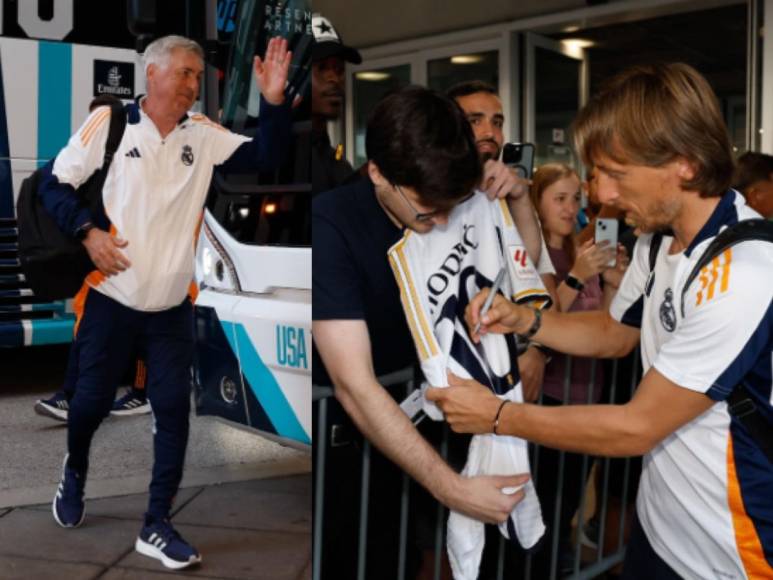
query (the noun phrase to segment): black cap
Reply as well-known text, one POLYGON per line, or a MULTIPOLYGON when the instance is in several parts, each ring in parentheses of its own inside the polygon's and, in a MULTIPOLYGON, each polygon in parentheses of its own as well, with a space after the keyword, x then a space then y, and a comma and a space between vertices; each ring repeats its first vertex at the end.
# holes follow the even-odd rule
POLYGON ((312 19, 312 25, 315 43, 313 50, 313 60, 316 61, 322 60, 331 56, 338 56, 344 60, 354 64, 360 64, 362 59, 359 53, 356 49, 344 45, 340 36, 327 18, 324 17, 319 14, 313 14, 312 19))

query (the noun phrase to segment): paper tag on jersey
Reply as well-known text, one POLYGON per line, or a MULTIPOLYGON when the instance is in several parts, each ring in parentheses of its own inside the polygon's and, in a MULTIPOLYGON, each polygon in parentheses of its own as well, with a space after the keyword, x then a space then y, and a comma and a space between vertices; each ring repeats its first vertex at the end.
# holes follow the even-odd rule
POLYGON ((416 415, 422 410, 424 402, 423 394, 421 389, 416 389, 407 396, 400 404, 400 408, 405 412, 409 419, 413 420, 416 415))

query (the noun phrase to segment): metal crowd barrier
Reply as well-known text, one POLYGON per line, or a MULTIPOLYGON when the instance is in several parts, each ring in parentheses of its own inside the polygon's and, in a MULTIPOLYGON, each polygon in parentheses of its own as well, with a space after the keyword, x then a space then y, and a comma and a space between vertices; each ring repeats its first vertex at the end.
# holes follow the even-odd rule
MULTIPOLYGON (((566 490, 571 493, 580 494, 580 503, 575 515, 577 523, 572 544, 572 569, 570 573, 560 571, 559 534, 553 533, 551 546, 541 546, 543 550, 550 549, 550 580, 565 578, 580 580, 592 579, 612 569, 623 561, 625 552, 624 534, 628 501, 628 490, 632 458, 625 459, 617 534, 614 551, 604 554, 604 548, 609 494, 610 458, 598 458, 596 469, 601 471, 600 486, 596 491, 595 513, 598 517, 599 526, 595 550, 582 545, 580 533, 586 520, 586 486, 592 483, 589 478, 594 457, 584 455, 582 461, 582 489, 566 490)), ((324 510, 326 451, 331 434, 327 428, 328 407, 334 389, 313 385, 313 400, 318 406, 314 422, 317 431, 314 443, 314 453, 313 580, 329 580, 321 577, 321 565, 325 555, 322 549, 324 510)), ((357 548, 353 556, 357 558, 357 580, 368 580, 366 553, 368 530, 368 515, 372 445, 365 440, 362 446, 362 460, 357 548)), ((400 493, 398 570, 396 580, 414 580, 406 577, 410 477, 403 472, 400 493)), ((532 555, 524 555, 522 570, 505 572, 505 556, 507 550, 519 550, 510 545, 499 535, 496 559, 496 580, 545 580, 532 575, 532 555)), ((448 509, 438 502, 437 503, 434 529, 433 580, 441 580, 451 576, 441 576, 446 552, 444 541, 448 509)), ((631 376, 618 376, 618 360, 612 361, 609 400, 616 401, 618 389, 623 389, 629 399, 638 383, 639 353, 634 349, 631 376)), ((378 378, 384 387, 404 385, 406 395, 414 389, 412 368, 378 378)), ((564 452, 560 452, 557 489, 553 522, 544 523, 556 530, 559 526, 564 486, 564 452)), ((535 486, 541 446, 532 444, 530 452, 531 471, 535 486)), ((564 383, 564 405, 568 401, 572 361, 570 356, 567 360, 564 383)), ((596 368, 600 361, 593 360, 591 368, 588 402, 592 402, 596 383, 596 368)), ((446 426, 438 451, 442 458, 447 459, 449 430, 446 426)), ((540 498, 540 502, 544 505, 550 498, 540 498)))

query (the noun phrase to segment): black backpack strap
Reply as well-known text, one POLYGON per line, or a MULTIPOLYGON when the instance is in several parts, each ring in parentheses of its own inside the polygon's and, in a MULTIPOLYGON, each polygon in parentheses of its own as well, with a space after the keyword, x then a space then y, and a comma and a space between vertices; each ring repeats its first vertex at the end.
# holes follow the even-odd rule
POLYGON ((106 171, 109 167, 113 157, 122 139, 126 124, 126 114, 123 103, 119 101, 110 104, 111 112, 109 130, 106 144, 103 164, 102 169, 106 171))
MULTIPOLYGON (((761 218, 741 221, 727 228, 718 234, 705 250, 688 276, 682 290, 681 303, 682 318, 684 316, 686 290, 698 275, 700 270, 728 248, 747 240, 758 240, 773 242, 773 222, 761 218)), ((743 384, 738 384, 727 399, 728 411, 742 423, 752 438, 771 462, 773 465, 773 426, 759 412, 743 384)))
POLYGON ((767 457, 769 461, 773 464, 773 425, 766 421, 763 416, 759 413, 755 404, 752 400, 743 384, 739 384, 735 388, 727 400, 729 414, 737 418, 742 423, 753 439, 767 457))
POLYGON ((654 284, 654 273, 657 257, 663 238, 663 233, 657 232, 653 234, 650 244, 649 251, 649 274, 645 286, 645 291, 644 289, 645 296, 649 297, 652 288, 654 284))
POLYGON ((663 234, 660 232, 655 232, 651 240, 649 251, 649 266, 650 272, 654 271, 657 257, 663 238, 663 234))
POLYGON ((751 219, 741 221, 727 228, 718 234, 705 250, 688 276, 682 290, 681 303, 681 312, 683 319, 685 314, 685 296, 688 288, 704 267, 728 248, 747 240, 759 240, 773 242, 773 222, 763 219, 751 219))

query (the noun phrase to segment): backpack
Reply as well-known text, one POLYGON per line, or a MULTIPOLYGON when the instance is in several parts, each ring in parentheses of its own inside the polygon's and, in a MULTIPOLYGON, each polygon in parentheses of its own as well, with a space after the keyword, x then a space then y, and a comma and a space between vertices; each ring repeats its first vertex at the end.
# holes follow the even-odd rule
MULTIPOLYGON (((688 288, 704 267, 728 248, 746 240, 758 240, 773 242, 773 222, 762 219, 742 220, 720 232, 708 246, 691 271, 683 287, 680 304, 682 317, 684 317, 685 296, 688 288)), ((740 382, 733 390, 727 400, 728 412, 742 423, 750 435, 773 465, 773 426, 760 413, 744 385, 740 382)), ((655 263, 662 240, 663 234, 657 232, 652 238, 649 255, 650 278, 647 285, 647 296, 653 284, 655 263)))
MULTIPOLYGON (((17 204, 19 259, 26 283, 33 291, 36 298, 43 300, 55 300, 73 297, 79 291, 87 274, 96 269, 83 244, 67 233, 61 231, 58 225, 42 204, 38 192, 43 173, 39 168, 22 182, 17 204)), ((76 190, 81 206, 88 206, 94 215, 103 215, 102 190, 106 175, 115 152, 123 136, 126 123, 126 115, 121 102, 111 104, 110 124, 103 164, 91 177, 76 190)))

